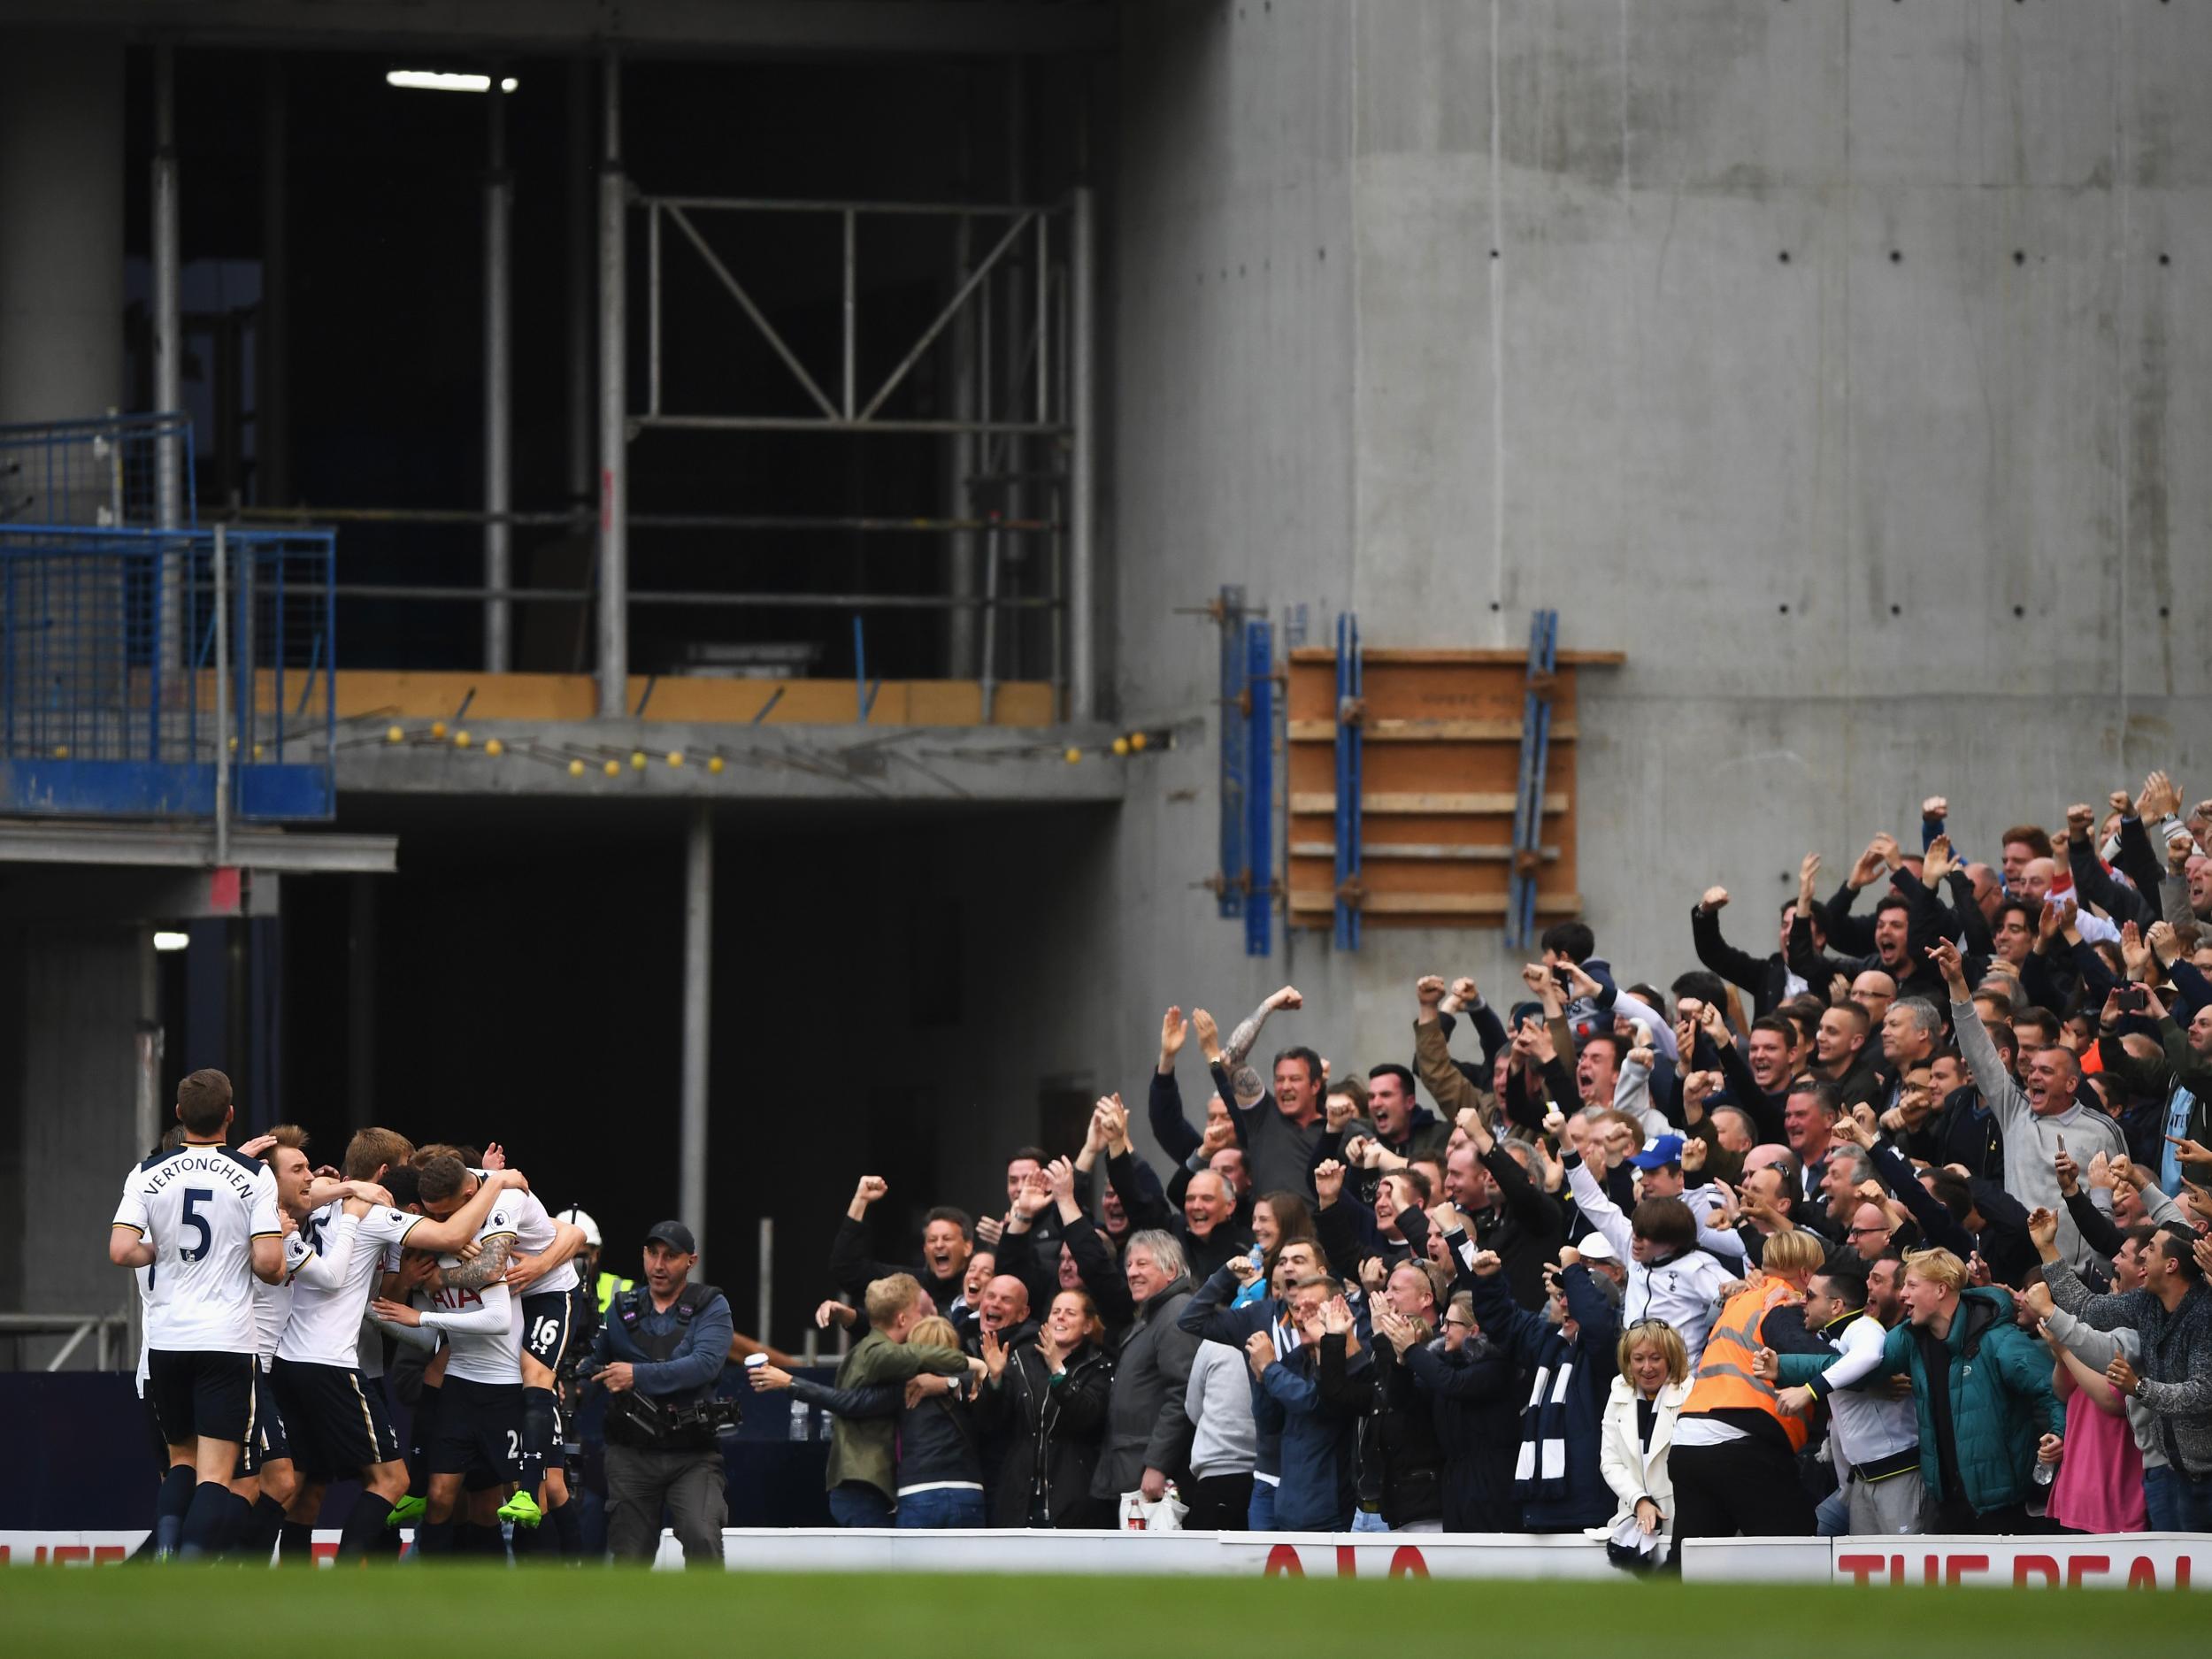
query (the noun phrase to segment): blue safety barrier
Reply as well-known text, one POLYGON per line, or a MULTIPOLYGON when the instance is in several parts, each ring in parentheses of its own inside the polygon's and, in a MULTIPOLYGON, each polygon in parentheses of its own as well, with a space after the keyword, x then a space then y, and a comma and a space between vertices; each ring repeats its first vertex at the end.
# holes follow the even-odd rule
POLYGON ((334 548, 332 532, 313 529, 227 530, 223 534, 229 720, 217 726, 216 531, 0 522, 0 811, 38 815, 187 818, 214 815, 219 742, 227 748, 233 816, 246 820, 320 819, 334 817, 334 548))

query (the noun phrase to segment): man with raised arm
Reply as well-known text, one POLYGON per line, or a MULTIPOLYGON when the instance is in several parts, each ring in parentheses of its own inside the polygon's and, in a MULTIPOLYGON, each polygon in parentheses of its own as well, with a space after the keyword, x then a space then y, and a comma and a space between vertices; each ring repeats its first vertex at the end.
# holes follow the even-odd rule
POLYGON ((1947 984, 1955 1037, 1983 1098, 1996 1119, 2004 1141, 2004 1188, 2024 1205, 2057 1211, 2061 1254, 2078 1268, 2094 1258, 2065 1209, 2053 1164, 2062 1150, 2085 1166, 2101 1151, 2114 1158, 2127 1154, 2124 1134, 2109 1117, 2084 1109, 2075 1098, 2080 1064, 2071 1050, 2060 1044, 2039 1051, 2028 1061, 2024 1084, 2015 1082, 2004 1066, 1973 1002, 1960 953, 1949 941, 1939 941, 1927 951, 1947 984))
POLYGON ((1286 986, 1271 995, 1222 1042, 1213 1018, 1203 1010, 1194 1010, 1192 1024, 1204 1056, 1243 1139, 1253 1187, 1258 1192, 1289 1190, 1312 1197, 1314 1153, 1325 1132, 1322 1065, 1318 1056, 1303 1046, 1286 1049, 1275 1057, 1272 1093, 1246 1060, 1269 1015, 1277 1010, 1295 1010, 1302 1007, 1302 996, 1294 987, 1286 986))

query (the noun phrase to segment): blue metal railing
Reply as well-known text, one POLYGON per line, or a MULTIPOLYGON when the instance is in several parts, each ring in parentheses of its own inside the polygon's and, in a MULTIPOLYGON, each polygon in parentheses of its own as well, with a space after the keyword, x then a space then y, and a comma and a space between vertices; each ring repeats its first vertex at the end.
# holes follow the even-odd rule
POLYGON ((1553 695, 1555 681, 1558 617, 1555 610, 1541 609, 1532 614, 1528 657, 1504 942, 1510 949, 1526 949, 1537 937, 1536 918, 1553 695))
POLYGON ((1334 941, 1336 948, 1353 951, 1360 949, 1363 915, 1360 901, 1363 872, 1363 668, 1356 616, 1348 612, 1339 615, 1336 641, 1335 819, 1334 824, 1335 871, 1334 941))
POLYGON ((0 812, 196 818, 215 812, 218 742, 228 748, 232 816, 243 819, 326 818, 334 813, 334 536, 328 530, 226 531, 224 541, 227 654, 218 661, 215 621, 217 532, 0 523, 0 812), (228 723, 218 729, 213 673, 230 674, 228 723))
POLYGON ((37 525, 109 528, 189 527, 197 523, 192 430, 188 415, 172 411, 0 426, 0 526, 37 525))

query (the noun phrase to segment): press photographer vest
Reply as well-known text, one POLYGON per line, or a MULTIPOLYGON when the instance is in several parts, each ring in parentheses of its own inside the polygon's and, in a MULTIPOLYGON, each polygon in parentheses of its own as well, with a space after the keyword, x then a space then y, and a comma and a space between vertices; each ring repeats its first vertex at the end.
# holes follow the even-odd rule
MULTIPOLYGON (((648 1332, 641 1322, 649 1293, 648 1286, 634 1286, 617 1294, 610 1310, 610 1321, 621 1330, 626 1341, 655 1363, 672 1357, 700 1310, 722 1294, 715 1286, 690 1282, 683 1287, 670 1311, 675 1315, 676 1325, 665 1331, 648 1332)), ((711 1429, 657 1436, 639 1425, 638 1418, 659 1410, 659 1402, 632 1389, 611 1395, 606 1421, 607 1437, 611 1443, 643 1449, 678 1450, 711 1450, 717 1440, 711 1429)))

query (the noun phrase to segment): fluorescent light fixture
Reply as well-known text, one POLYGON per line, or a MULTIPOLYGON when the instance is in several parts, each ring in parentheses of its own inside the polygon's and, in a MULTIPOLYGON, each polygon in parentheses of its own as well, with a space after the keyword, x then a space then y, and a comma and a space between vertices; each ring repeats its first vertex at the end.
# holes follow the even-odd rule
MULTIPOLYGON (((387 84, 396 88, 434 90, 482 94, 489 91, 493 84, 491 78, 485 74, 415 70, 394 70, 387 73, 387 84)), ((511 94, 518 89, 518 79, 506 76, 498 82, 501 92, 511 94)))
POLYGON ((190 938, 187 933, 172 931, 157 931, 153 936, 154 949, 158 952, 175 952, 188 949, 190 938))

